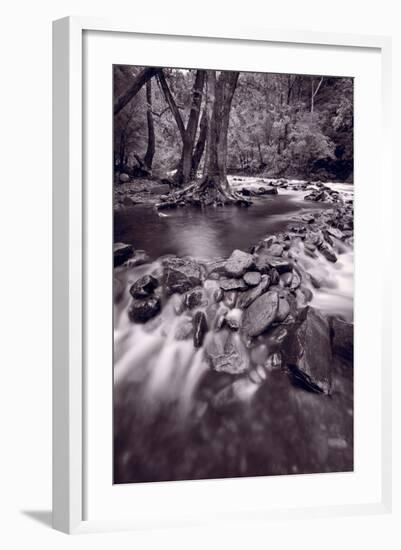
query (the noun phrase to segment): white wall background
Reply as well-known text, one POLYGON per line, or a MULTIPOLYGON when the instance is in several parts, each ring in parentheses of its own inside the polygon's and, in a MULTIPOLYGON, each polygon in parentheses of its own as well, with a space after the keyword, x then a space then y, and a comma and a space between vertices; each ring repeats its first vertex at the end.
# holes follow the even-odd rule
MULTIPOLYGON (((0 271, 1 343, 0 415, 1 423, 0 475, 0 546, 7 549, 31 547, 42 548, 83 548, 93 544, 98 550, 115 545, 154 549, 205 548, 250 548, 267 547, 309 549, 322 548, 326 550, 359 546, 390 550, 400 547, 401 494, 399 469, 400 457, 400 401, 397 397, 401 387, 399 355, 394 358, 394 513, 390 516, 283 522, 271 522, 259 527, 239 526, 197 530, 170 530, 165 532, 127 533, 69 537, 53 531, 45 524, 50 521, 51 493, 51 162, 51 20, 68 15, 115 16, 149 21, 160 20, 165 22, 167 33, 169 21, 178 19, 185 30, 185 22, 195 17, 199 25, 213 18, 215 23, 278 28, 393 35, 394 59, 394 109, 393 124, 395 163, 399 164, 400 105, 401 101, 401 19, 396 0, 383 0, 374 3, 361 0, 307 0, 267 1, 203 0, 200 4, 193 1, 96 0, 15 0, 2 5, 0 110, 1 146, 0 210, 2 266, 0 271)), ((400 252, 397 208, 400 196, 396 186, 393 207, 395 215, 394 261, 391 267, 396 287, 400 252)), ((398 348, 399 316, 394 312, 394 351, 398 348)), ((400 291, 394 287, 394 311, 399 311, 400 291)), ((372 276, 375 259, 372 255, 372 276)))

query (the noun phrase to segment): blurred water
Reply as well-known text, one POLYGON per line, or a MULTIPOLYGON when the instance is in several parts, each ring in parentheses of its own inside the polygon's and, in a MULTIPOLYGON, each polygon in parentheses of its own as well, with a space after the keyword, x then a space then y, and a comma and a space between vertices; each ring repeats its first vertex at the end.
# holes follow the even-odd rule
MULTIPOLYGON (((241 378, 234 388, 236 403, 233 416, 239 415, 235 425, 227 426, 227 419, 215 418, 208 407, 207 390, 215 394, 225 375, 212 374, 204 359, 203 351, 194 349, 192 338, 180 342, 176 337, 176 330, 186 314, 176 315, 175 307, 179 299, 176 295, 164 300, 161 314, 144 325, 129 322, 127 310, 130 301, 129 286, 141 276, 161 266, 158 257, 168 253, 205 259, 229 256, 234 248, 247 249, 263 237, 275 232, 284 230, 303 213, 326 207, 320 203, 312 203, 302 200, 306 192, 281 190, 279 195, 257 198, 252 208, 180 209, 165 212, 167 216, 160 216, 151 208, 137 206, 116 217, 115 240, 132 243, 136 248, 145 249, 153 260, 148 264, 117 272, 124 291, 123 297, 114 307, 114 376, 115 478, 117 482, 220 477, 226 475, 254 475, 270 473, 295 473, 303 468, 305 472, 334 468, 327 459, 327 434, 333 429, 333 437, 346 428, 348 437, 352 436, 352 380, 338 378, 337 384, 343 384, 346 389, 341 395, 333 397, 328 405, 319 398, 294 389, 286 379, 269 378, 270 387, 259 404, 256 398, 258 388, 263 381, 241 378), (219 444, 255 447, 272 461, 268 469, 256 455, 255 462, 249 465, 249 453, 244 457, 239 449, 226 456, 219 444), (265 414, 264 431, 275 416, 275 424, 259 444, 258 420, 265 414), (248 424, 240 428, 242 415, 240 403, 249 403, 252 398, 253 406, 245 410, 248 424), (294 418, 305 416, 305 425, 298 419, 294 434, 294 418), (198 438, 203 441, 201 449, 197 447, 198 438), (343 409, 337 418, 337 406, 343 409), (247 432, 256 429, 252 437, 247 432), (207 467, 201 460, 210 461, 207 467)), ((353 249, 333 239, 338 261, 332 264, 318 252, 316 259, 308 256, 300 239, 294 253, 299 268, 312 274, 320 285, 318 289, 309 284, 313 294, 312 305, 329 314, 337 314, 348 320, 353 320, 353 249)), ((205 289, 209 304, 217 283, 210 280, 205 289)), ((350 185, 338 191, 347 195, 352 191, 350 185)), ((252 360, 251 367, 256 368, 257 363, 252 360)))

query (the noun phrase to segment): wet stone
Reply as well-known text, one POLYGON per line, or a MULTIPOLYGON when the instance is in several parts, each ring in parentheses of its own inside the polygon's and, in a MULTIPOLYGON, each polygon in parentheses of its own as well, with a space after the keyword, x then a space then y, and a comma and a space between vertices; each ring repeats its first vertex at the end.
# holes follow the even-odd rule
POLYGON ((225 291, 236 290, 242 290, 247 288, 247 284, 246 286, 244 279, 237 279, 231 278, 233 279, 221 279, 219 282, 220 288, 225 291))
POLYGON ((158 285, 158 280, 151 275, 145 275, 138 279, 130 288, 130 294, 135 298, 142 298, 150 296, 158 285))
POLYGON ((260 283, 261 279, 261 275, 259 272, 255 271, 250 271, 246 273, 245 273, 243 277, 243 279, 247 286, 251 286, 252 287, 256 286, 260 283))
POLYGON ((225 270, 227 274, 236 277, 240 277, 252 266, 253 262, 253 256, 240 250, 234 250, 233 252, 225 264, 225 270))
POLYGON ((161 309, 161 302, 159 297, 155 296, 151 296, 140 300, 133 299, 128 310, 128 315, 131 321, 140 323, 144 323, 151 319, 159 313, 161 309))
POLYGON ((260 284, 240 294, 237 301, 237 307, 244 309, 250 306, 252 302, 268 289, 270 283, 270 279, 268 275, 263 275, 262 274, 260 284))
POLYGON ((185 306, 189 309, 193 309, 197 307, 207 305, 207 300, 203 288, 199 287, 200 288, 195 288, 189 291, 185 295, 185 306))
POLYGON ((202 271, 200 265, 196 262, 192 260, 177 258, 168 258, 163 261, 164 271, 164 283, 168 294, 178 293, 182 293, 186 292, 192 288, 200 285, 202 281, 202 271))
POLYGON ((198 348, 202 346, 205 336, 208 330, 208 326, 206 318, 205 313, 201 311, 197 311, 195 315, 193 321, 193 325, 194 331, 193 340, 195 348, 198 348))
POLYGON ((233 308, 235 305, 237 298, 237 292, 234 290, 230 291, 224 292, 224 296, 223 300, 226 305, 231 308, 233 308))
POLYGON ((132 256, 134 252, 134 248, 131 244, 121 243, 115 243, 113 247, 113 251, 114 267, 121 265, 126 261, 132 256))
POLYGON ((293 328, 289 333, 282 347, 283 358, 290 372, 290 376, 292 380, 296 385, 313 392, 329 394, 331 389, 331 369, 332 361, 330 339, 330 333, 328 321, 314 308, 308 307, 304 313, 302 321, 293 328))
POLYGON ((269 249, 269 253, 273 256, 278 257, 282 256, 284 250, 282 245, 278 244, 273 244, 269 249))
POLYGON ((245 311, 243 319, 242 328, 243 332, 249 336, 256 336, 262 333, 270 327, 274 320, 277 312, 279 299, 278 298, 278 293, 274 291, 268 291, 256 299, 245 311))

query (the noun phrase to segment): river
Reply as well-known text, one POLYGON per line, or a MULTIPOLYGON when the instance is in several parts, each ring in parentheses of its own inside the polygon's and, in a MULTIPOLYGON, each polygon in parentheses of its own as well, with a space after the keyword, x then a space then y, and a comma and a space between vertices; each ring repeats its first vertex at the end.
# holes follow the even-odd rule
MULTIPOLYGON (((335 364, 334 383, 339 390, 329 399, 294 388, 285 377, 272 372, 267 381, 262 376, 240 379, 232 391, 232 405, 228 412, 218 412, 209 405, 221 389, 232 384, 230 376, 212 373, 205 362, 202 349, 195 350, 191 340, 178 341, 175 336, 181 318, 175 314, 178 296, 172 296, 164 306, 158 324, 132 325, 126 313, 130 298, 127 289, 122 299, 114 308, 114 479, 116 483, 334 471, 352 470, 353 399, 352 376, 335 364)), ((151 259, 150 263, 128 270, 122 275, 125 288, 141 276, 160 266, 159 257, 169 254, 207 260, 226 257, 236 248, 248 250, 262 238, 287 229, 289 225, 297 223, 302 215, 333 207, 329 204, 304 201, 305 191, 279 189, 279 195, 257 197, 250 208, 227 207, 199 209, 185 208, 159 212, 149 206, 134 206, 115 216, 114 242, 126 242, 146 251, 151 259)), ((353 248, 337 242, 338 261, 332 264, 322 256, 313 259, 306 255, 301 242, 297 257, 300 265, 320 280, 320 289, 313 288, 312 305, 327 314, 337 314, 350 322, 353 317, 353 248)), ((329 184, 347 198, 353 198, 353 186, 346 184, 329 184)), ((259 360, 251 355, 250 368, 256 368, 259 360)), ((233 185, 252 184, 254 180, 247 178, 233 185)), ((212 281, 206 291, 211 294, 214 288, 212 281)), ((267 338, 259 347, 270 346, 267 338)))

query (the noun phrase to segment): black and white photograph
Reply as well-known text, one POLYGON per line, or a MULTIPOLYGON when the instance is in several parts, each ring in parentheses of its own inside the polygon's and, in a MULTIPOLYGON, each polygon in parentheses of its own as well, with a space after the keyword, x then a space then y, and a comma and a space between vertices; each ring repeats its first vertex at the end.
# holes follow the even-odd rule
POLYGON ((354 471, 354 389, 353 385, 354 283, 354 78, 325 75, 281 74, 204 69, 113 65, 113 183, 113 366, 113 482, 117 484, 343 472, 354 471))

